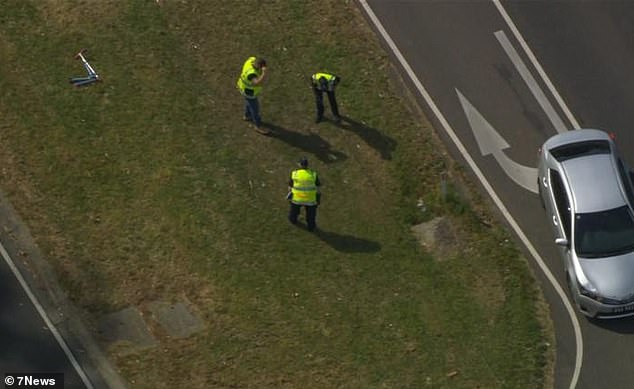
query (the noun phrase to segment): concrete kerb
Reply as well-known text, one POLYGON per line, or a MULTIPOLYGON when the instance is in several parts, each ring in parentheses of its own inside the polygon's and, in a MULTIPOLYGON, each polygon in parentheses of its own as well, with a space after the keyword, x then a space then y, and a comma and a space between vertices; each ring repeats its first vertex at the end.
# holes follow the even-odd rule
POLYGON ((2 191, 0 191, 0 240, 31 290, 62 337, 72 351, 80 366, 95 388, 126 389, 125 381, 118 374, 80 318, 79 310, 71 303, 59 285, 57 278, 50 265, 43 257, 32 237, 28 228, 16 212, 2 191))

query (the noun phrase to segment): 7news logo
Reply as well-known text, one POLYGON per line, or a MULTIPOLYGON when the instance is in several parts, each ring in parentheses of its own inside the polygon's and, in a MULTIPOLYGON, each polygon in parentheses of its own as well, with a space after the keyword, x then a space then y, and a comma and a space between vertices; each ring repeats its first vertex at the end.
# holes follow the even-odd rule
POLYGON ((64 378, 62 373, 31 373, 27 374, 19 373, 5 373, 4 382, 4 389, 35 389, 39 388, 64 389, 64 378))

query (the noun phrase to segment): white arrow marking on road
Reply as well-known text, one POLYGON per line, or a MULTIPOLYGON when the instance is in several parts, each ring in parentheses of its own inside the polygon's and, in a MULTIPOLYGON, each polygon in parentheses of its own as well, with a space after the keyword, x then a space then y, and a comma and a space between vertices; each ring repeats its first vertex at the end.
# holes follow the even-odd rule
POLYGON ((509 177, 520 186, 534 193, 538 193, 537 184, 537 169, 522 165, 514 161, 505 154, 502 150, 509 148, 510 146, 484 117, 464 96, 457 88, 456 90, 457 94, 483 156, 491 154, 509 177))

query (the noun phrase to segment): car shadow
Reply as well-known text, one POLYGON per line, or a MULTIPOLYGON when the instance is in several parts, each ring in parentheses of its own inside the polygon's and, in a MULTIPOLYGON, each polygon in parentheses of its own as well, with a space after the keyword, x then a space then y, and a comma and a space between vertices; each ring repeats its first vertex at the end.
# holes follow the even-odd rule
POLYGON ((326 231, 321 229, 317 229, 314 234, 324 242, 331 246, 334 249, 341 252, 350 253, 369 253, 381 251, 381 245, 377 242, 344 234, 340 234, 330 231, 326 231))
POLYGON ((624 318, 616 319, 596 319, 588 318, 588 321, 592 324, 603 329, 614 332, 624 334, 629 334, 634 333, 634 316, 624 318))
POLYGON ((377 129, 368 126, 347 116, 342 116, 342 121, 336 124, 338 127, 354 133, 364 140, 368 145, 378 151, 384 160, 392 160, 392 154, 396 148, 397 142, 392 138, 383 134, 377 129))
POLYGON ((330 163, 339 162, 347 159, 347 155, 337 150, 333 150, 331 145, 325 140, 317 134, 312 133, 308 134, 304 134, 292 131, 272 123, 268 122, 262 122, 262 126, 270 130, 269 136, 280 140, 291 146, 313 155, 321 161, 325 163, 330 163))

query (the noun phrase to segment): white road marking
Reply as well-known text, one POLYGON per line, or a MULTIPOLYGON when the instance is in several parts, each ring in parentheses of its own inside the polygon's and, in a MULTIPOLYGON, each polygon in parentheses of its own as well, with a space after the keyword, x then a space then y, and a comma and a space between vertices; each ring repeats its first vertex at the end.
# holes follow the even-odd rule
MULTIPOLYGON (((492 0, 496 8, 517 40, 534 67, 557 102, 574 129, 581 127, 545 72, 530 48, 499 0, 492 0)), ((576 352, 575 367, 569 388, 573 389, 576 387, 581 371, 583 360, 583 340, 579 322, 576 315, 572 312, 572 308, 567 298, 563 295, 564 302, 571 318, 575 334, 576 344, 576 352)))
POLYGON ((94 389, 92 384, 74 356, 65 341, 48 316, 46 312, 28 285, 17 267, 2 244, 0 242, 0 253, 25 292, 50 331, 66 355, 81 379, 87 389, 94 389))
MULTIPOLYGON (((570 389, 575 389, 579 376, 583 354, 583 341, 579 323, 576 315, 564 291, 537 251, 507 209, 463 145, 448 122, 411 68, 394 42, 370 7, 366 0, 358 0, 366 13, 396 57, 414 85, 455 145, 504 217, 530 253, 551 284, 562 301, 571 320, 575 334, 576 346, 576 355, 574 372, 570 385, 570 389)), ((570 113, 569 119, 575 128, 579 127, 570 113)), ((539 74, 552 86, 542 69, 539 74)), ((529 50, 522 38, 524 50, 529 50)), ((531 62, 537 63, 531 52, 531 62)), ((498 1, 493 0, 496 5, 501 7, 498 1)), ((518 32, 514 32, 515 36, 520 36, 518 32)), ((508 22, 513 23, 507 15, 508 22)), ((559 96, 558 102, 563 102, 559 96)))
POLYGON ((501 4, 500 0, 492 0, 492 1, 516 39, 519 43, 533 65, 564 113, 574 129, 579 129, 580 125, 575 118, 543 69, 541 65, 529 47, 510 17, 501 4))
POLYGON ((550 120, 557 132, 562 133, 568 131, 568 129, 559 116, 530 72, 507 37, 503 30, 501 30, 494 33, 495 37, 496 37, 508 56, 511 60, 537 101, 550 120))
POLYGON ((522 165, 513 160, 502 151, 510 147, 506 141, 461 92, 456 88, 455 90, 458 96, 481 152, 482 156, 492 155, 507 175, 517 184, 527 190, 536 194, 538 193, 537 180, 538 175, 537 168, 530 167, 522 165))

